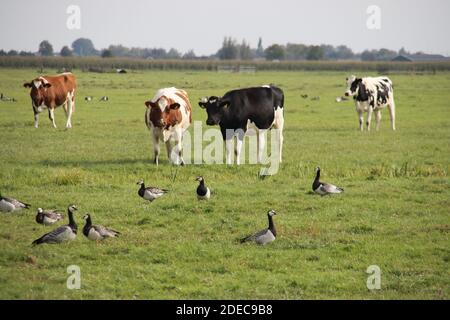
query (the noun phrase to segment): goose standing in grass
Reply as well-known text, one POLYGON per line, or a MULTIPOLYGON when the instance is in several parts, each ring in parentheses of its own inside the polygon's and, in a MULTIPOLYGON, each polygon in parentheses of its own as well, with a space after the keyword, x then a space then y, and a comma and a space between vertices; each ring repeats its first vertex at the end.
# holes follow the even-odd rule
POLYGON ((111 229, 100 225, 92 225, 91 215, 87 213, 83 218, 86 222, 84 227, 83 230, 83 234, 90 240, 96 241, 105 239, 106 238, 112 238, 116 237, 121 234, 119 232, 111 229))
POLYGON ((199 181, 199 185, 196 190, 197 198, 199 200, 207 200, 210 198, 211 194, 210 190, 205 184, 204 178, 201 176, 200 176, 196 178, 196 181, 199 181))
POLYGON ((273 217, 277 213, 273 210, 269 210, 268 214, 269 227, 266 229, 260 231, 253 235, 248 236, 242 239, 241 238, 241 243, 252 241, 256 242, 257 244, 264 245, 273 241, 276 239, 277 233, 274 222, 273 221, 273 217))
POLYGON ((46 234, 32 242, 33 245, 36 245, 44 243, 54 244, 74 240, 77 234, 77 225, 73 217, 74 212, 78 208, 74 205, 69 205, 68 210, 69 224, 67 225, 61 226, 46 234))
POLYGON ((168 192, 168 190, 159 188, 157 187, 145 187, 144 181, 142 180, 136 183, 141 186, 139 190, 138 191, 138 195, 144 199, 149 201, 151 202, 156 199, 168 192))
POLYGON ((62 220, 63 218, 62 214, 60 213, 56 210, 43 210, 42 208, 38 208, 37 214, 36 217, 36 221, 38 224, 42 224, 47 226, 55 223, 58 221, 62 220))
POLYGON ((30 208, 30 205, 13 198, 7 198, 0 195, 0 211, 3 212, 10 212, 17 211, 23 209, 23 208, 28 209, 30 208))
POLYGON ((319 194, 322 196, 330 194, 337 194, 341 193, 345 190, 332 184, 326 183, 320 181, 320 171, 321 171, 320 167, 316 167, 316 176, 314 181, 312 185, 312 188, 314 192, 319 194))

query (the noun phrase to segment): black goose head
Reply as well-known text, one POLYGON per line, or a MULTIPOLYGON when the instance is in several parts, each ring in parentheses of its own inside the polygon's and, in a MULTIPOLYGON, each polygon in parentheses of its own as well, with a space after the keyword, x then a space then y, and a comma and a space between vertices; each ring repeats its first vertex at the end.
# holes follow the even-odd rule
POLYGON ((269 228, 268 228, 276 238, 277 233, 273 220, 273 216, 277 214, 275 211, 276 210, 270 209, 272 210, 269 210, 267 215, 268 215, 269 224, 269 228))
POLYGON ((199 182, 201 183, 199 184, 204 184, 204 178, 201 176, 197 176, 195 180, 199 182))
POLYGON ((73 217, 74 212, 79 209, 74 205, 72 205, 74 204, 70 205, 69 204, 68 209, 69 225, 76 234, 77 229, 77 225, 73 217))

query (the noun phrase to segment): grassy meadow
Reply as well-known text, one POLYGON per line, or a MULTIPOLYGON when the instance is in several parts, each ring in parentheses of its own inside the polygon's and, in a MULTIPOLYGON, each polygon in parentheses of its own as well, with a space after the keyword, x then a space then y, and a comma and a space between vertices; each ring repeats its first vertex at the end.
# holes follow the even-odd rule
MULTIPOLYGON (((72 119, 73 129, 65 131, 65 114, 59 107, 55 112, 58 129, 53 129, 45 111, 41 115, 39 129, 35 129, 29 93, 21 84, 38 76, 36 69, 4 69, 0 70, 0 92, 16 98, 18 102, 0 102, 0 193, 32 204, 32 209, 10 214, 0 214, 0 299, 411 299, 448 299, 450 295, 450 179, 450 73, 422 74, 392 73, 397 107, 397 132, 391 131, 388 111, 384 109, 380 132, 359 132, 353 101, 334 102, 344 92, 346 72, 259 72, 255 74, 229 74, 212 72, 134 71, 126 74, 74 72, 78 80, 76 111, 72 119), (169 166, 163 145, 159 167, 154 166, 151 136, 144 123, 144 103, 161 87, 174 86, 188 90, 193 107, 193 120, 206 121, 206 112, 196 105, 201 96, 221 95, 230 89, 269 83, 279 85, 285 92, 285 121, 283 162, 277 175, 258 179, 259 165, 188 165, 181 167, 169 166), (34 217, 38 207, 64 209, 73 202, 79 209, 75 216, 79 229, 78 239, 68 244, 31 246, 32 241, 54 228, 36 224, 34 217), (267 226, 266 211, 271 208, 278 212, 275 221, 279 234, 277 241, 265 246, 238 243, 240 238, 267 226), (96 244, 82 236, 83 214, 90 212, 94 223, 109 226, 122 232, 122 237, 96 244), (333 197, 321 197, 310 193, 316 165, 321 165, 323 179, 343 187, 346 193, 333 197), (171 192, 151 204, 138 197, 136 182, 142 178, 150 185, 168 188, 171 192), (198 202, 195 195, 196 175, 203 175, 214 194, 210 201, 198 202), (366 270, 371 264, 381 267, 381 290, 368 290, 366 270), (81 267, 81 290, 71 290, 66 288, 69 264, 81 267), (83 101, 88 94, 96 97, 92 103, 83 101), (109 96, 109 102, 97 102, 102 95, 109 96), (311 101, 312 96, 321 96, 319 101, 311 101)), ((55 69, 47 69, 46 74, 55 74, 55 69)))

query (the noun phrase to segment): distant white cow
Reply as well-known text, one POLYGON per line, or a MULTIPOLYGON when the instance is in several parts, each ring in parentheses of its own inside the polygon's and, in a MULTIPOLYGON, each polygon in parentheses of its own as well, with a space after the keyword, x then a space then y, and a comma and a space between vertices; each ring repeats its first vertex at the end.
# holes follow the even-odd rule
POLYGON ((388 106, 390 114, 392 130, 395 130, 395 106, 392 82, 388 77, 374 77, 358 78, 353 75, 347 79, 347 89, 344 96, 353 96, 355 101, 356 109, 359 119, 360 130, 363 131, 363 113, 367 112, 366 126, 368 131, 370 131, 370 127, 372 112, 375 112, 376 122, 376 130, 379 129, 381 118, 381 110, 388 106))

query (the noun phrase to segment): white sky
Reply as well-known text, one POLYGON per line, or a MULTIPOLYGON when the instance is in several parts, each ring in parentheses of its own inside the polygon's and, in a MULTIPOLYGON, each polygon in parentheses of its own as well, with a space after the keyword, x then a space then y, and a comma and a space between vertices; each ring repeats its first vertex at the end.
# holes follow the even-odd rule
POLYGON ((69 45, 80 36, 90 38, 98 50, 113 44, 121 44, 125 46, 175 48, 183 52, 193 49, 199 55, 215 53, 221 46, 224 36, 235 37, 240 43, 244 38, 255 48, 258 40, 262 36, 264 48, 273 43, 283 44, 288 43, 347 45, 356 52, 384 47, 395 50, 405 47, 409 51, 421 51, 450 55, 450 0, 316 0, 312 1, 290 0, 145 0, 2 0, 0 14, 0 49, 36 51, 41 40, 49 40, 57 52, 65 45, 69 45), (81 10, 81 30, 70 30, 65 26, 69 15, 65 12, 69 5, 78 5, 81 10), (369 15, 365 12, 369 5, 378 5, 381 10, 381 30, 370 30, 365 26, 369 15))

